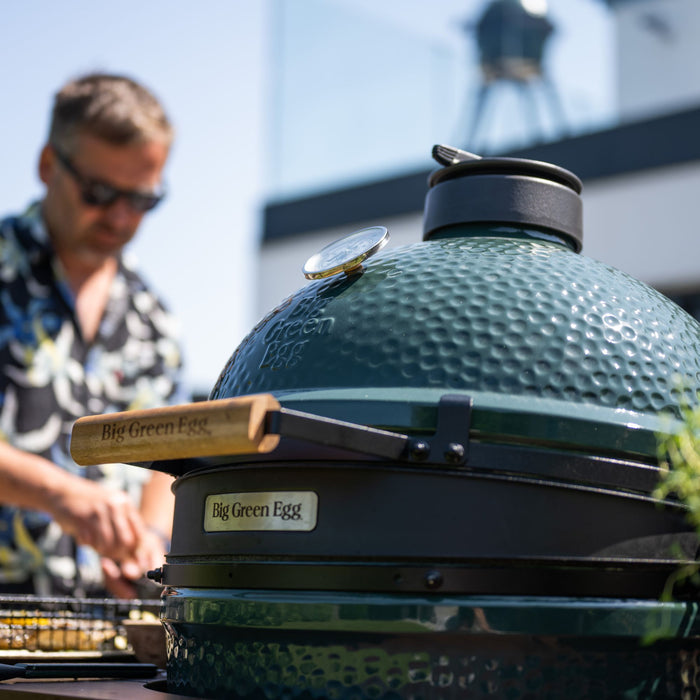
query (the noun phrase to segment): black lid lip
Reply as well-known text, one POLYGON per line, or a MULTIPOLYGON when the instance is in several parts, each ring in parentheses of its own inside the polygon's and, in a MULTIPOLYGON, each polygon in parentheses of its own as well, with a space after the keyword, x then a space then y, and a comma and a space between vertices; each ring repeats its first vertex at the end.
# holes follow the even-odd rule
MULTIPOLYGON (((583 244, 583 222, 582 201, 580 195, 570 187, 552 179, 539 176, 514 174, 510 171, 491 174, 482 171, 473 176, 451 177, 440 181, 427 191, 423 220, 423 240, 429 240, 443 230, 464 224, 509 225, 547 232, 553 234, 572 247, 575 253, 581 252, 583 244)), ((456 170, 459 166, 451 166, 456 170)))
POLYGON ((431 188, 440 183, 449 180, 465 176, 480 175, 516 175, 533 177, 552 181, 570 188, 577 194, 581 194, 583 186, 581 180, 573 173, 559 166, 546 162, 526 159, 503 157, 484 157, 477 159, 465 161, 434 170, 429 176, 428 183, 431 188))

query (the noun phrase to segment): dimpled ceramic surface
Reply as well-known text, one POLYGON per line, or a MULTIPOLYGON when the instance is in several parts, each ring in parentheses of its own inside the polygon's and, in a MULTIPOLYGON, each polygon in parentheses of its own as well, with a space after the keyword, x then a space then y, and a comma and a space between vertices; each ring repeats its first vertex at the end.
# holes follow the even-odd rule
POLYGON ((683 310, 656 291, 625 273, 573 252, 561 243, 536 239, 522 232, 480 230, 481 234, 437 239, 383 252, 366 263, 362 274, 342 275, 306 285, 261 320, 230 358, 211 394, 212 399, 262 392, 279 392, 356 387, 434 389, 472 393, 487 392, 509 397, 555 400, 565 405, 588 405, 653 414, 678 406, 678 377, 690 391, 698 390, 700 325, 683 310))
POLYGON ((667 632, 698 627, 689 602, 682 605, 655 602, 559 599, 453 597, 446 599, 408 597, 333 595, 216 590, 199 592, 188 588, 183 596, 164 596, 164 620, 169 651, 168 691, 207 698, 287 698, 337 700, 435 700, 503 698, 515 699, 636 698, 697 698, 700 667, 694 635, 685 632, 654 646, 638 642, 665 615, 667 632))

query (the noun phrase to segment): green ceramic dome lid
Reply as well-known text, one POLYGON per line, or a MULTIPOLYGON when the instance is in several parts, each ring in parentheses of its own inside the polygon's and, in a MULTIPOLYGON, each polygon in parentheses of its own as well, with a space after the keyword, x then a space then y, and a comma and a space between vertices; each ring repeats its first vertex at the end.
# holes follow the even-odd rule
POLYGON ((659 292, 619 270, 575 252, 581 246, 579 181, 571 174, 548 164, 481 160, 451 163, 432 177, 424 216, 426 241, 393 249, 384 249, 351 272, 309 282, 262 319, 234 352, 211 392, 211 399, 270 392, 285 404, 338 419, 418 433, 434 428, 435 408, 442 394, 465 394, 473 397, 473 431, 485 439, 558 445, 589 451, 603 450, 646 455, 651 461, 655 453, 654 432, 663 427, 663 414, 677 415, 683 392, 693 398, 700 387, 700 323, 659 292), (516 177, 518 184, 507 197, 495 196, 487 206, 466 197, 464 188, 434 197, 443 185, 474 179, 491 184, 516 177), (537 190, 555 204, 542 207, 543 216, 537 218, 537 190), (488 207, 500 221, 478 221, 488 207), (517 201, 523 180, 529 197, 517 201), (558 210, 562 222, 550 219, 558 210))
MULTIPOLYGON (((354 404, 358 399, 400 396, 402 401, 434 403, 439 393, 464 393, 474 396, 475 419, 480 410, 508 417, 513 431, 531 437, 536 416, 553 415, 576 426, 586 421, 593 427, 583 441, 619 449, 620 436, 659 428, 659 412, 676 412, 680 398, 676 384, 678 376, 690 391, 698 390, 700 325, 666 297, 622 272, 572 252, 565 245, 528 236, 524 231, 469 228, 463 237, 440 238, 381 253, 367 262, 362 273, 312 282, 277 307, 256 326, 231 357, 211 393, 213 399, 265 392, 295 400, 335 392, 339 407, 345 396, 354 404)), ((561 441, 570 444, 572 438, 562 432, 561 441)), ((337 418, 352 419, 339 409, 337 418)), ((383 426, 396 421, 377 418, 383 426)))

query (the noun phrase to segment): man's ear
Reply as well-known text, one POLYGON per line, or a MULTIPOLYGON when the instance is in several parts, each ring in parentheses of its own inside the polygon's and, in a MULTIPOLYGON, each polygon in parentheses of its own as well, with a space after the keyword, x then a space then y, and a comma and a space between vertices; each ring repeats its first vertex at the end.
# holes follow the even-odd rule
POLYGON ((47 185, 52 178, 54 170, 56 166, 56 159, 54 149, 48 144, 42 148, 39 158, 38 167, 38 172, 40 180, 47 185))

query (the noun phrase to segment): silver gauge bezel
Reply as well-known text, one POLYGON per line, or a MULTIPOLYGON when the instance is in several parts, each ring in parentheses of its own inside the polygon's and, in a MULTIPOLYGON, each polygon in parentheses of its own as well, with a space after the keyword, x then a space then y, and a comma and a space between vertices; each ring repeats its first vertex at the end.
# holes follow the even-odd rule
POLYGON ((322 279, 342 272, 349 273, 357 269, 365 260, 373 255, 386 245, 390 234, 385 226, 373 226, 354 231, 326 246, 307 260, 302 269, 304 276, 308 279, 322 279))

